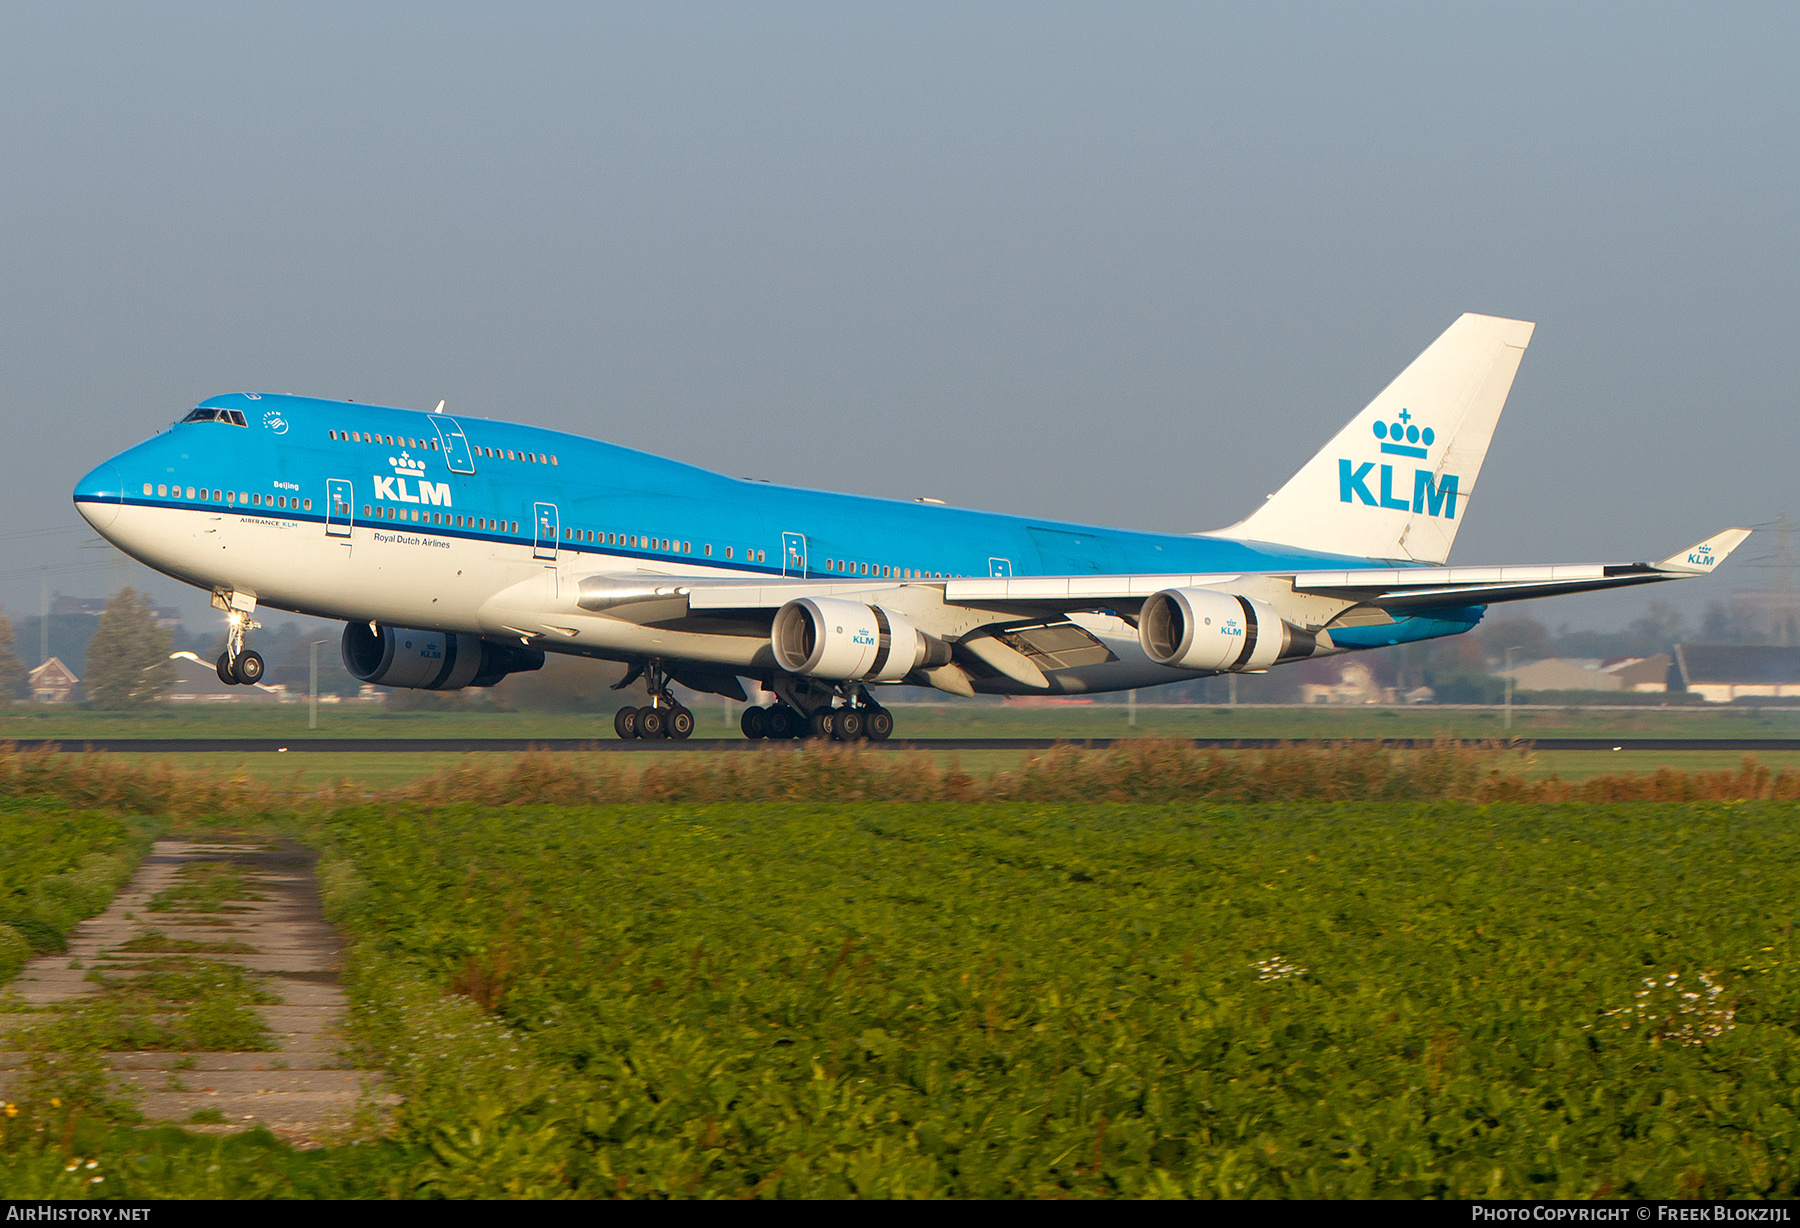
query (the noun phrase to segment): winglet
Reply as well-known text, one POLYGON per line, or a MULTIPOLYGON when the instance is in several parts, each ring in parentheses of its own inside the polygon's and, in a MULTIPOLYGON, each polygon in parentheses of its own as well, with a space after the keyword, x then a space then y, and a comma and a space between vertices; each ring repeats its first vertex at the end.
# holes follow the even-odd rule
POLYGON ((1751 529, 1733 528, 1721 532, 1654 565, 1658 571, 1694 574, 1708 574, 1751 534, 1751 529))

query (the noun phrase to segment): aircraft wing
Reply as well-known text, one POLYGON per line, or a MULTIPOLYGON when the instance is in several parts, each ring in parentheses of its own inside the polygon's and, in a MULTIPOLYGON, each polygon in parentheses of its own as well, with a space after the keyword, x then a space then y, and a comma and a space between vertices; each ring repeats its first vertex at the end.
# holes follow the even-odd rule
MULTIPOLYGON (((1111 625, 1114 639, 1160 634, 1150 625, 1166 618, 1167 605, 1202 599, 1195 589, 1237 598, 1230 616, 1255 605, 1280 619, 1281 635, 1266 637, 1272 656, 1292 644, 1338 650, 1330 634, 1354 627, 1391 624, 1411 614, 1693 577, 1711 573, 1749 534, 1733 528, 1659 562, 1473 567, 1422 567, 1204 574, 1158 574, 902 579, 819 577, 721 579, 694 574, 596 574, 579 578, 574 603, 583 615, 638 624, 650 631, 737 642, 739 662, 750 661, 740 645, 780 636, 778 611, 799 599, 839 599, 888 612, 880 617, 902 616, 947 654, 918 672, 929 684, 957 694, 974 694, 971 670, 981 677, 999 676, 1029 691, 1050 688, 1044 670, 1075 667, 1071 652, 1107 661, 1118 659, 1096 633, 1111 625), (1165 614, 1146 606, 1157 595, 1165 614)), ((538 637, 581 635, 575 610, 534 627, 525 608, 499 628, 531 642, 538 637)), ((738 684, 677 674, 687 684, 731 694, 738 684)))
POLYGON ((1024 577, 983 577, 937 581, 864 581, 809 579, 733 581, 670 579, 664 589, 671 597, 679 587, 691 613, 774 609, 799 596, 873 597, 905 587, 942 587, 944 605, 1035 614, 1103 609, 1132 614, 1151 595, 1172 588, 1217 588, 1231 591, 1244 581, 1275 582, 1298 597, 1323 598, 1340 608, 1359 604, 1398 613, 1410 610, 1489 604, 1709 575, 1751 532, 1734 527, 1659 562, 1334 570, 1260 573, 1092 575, 1024 577))

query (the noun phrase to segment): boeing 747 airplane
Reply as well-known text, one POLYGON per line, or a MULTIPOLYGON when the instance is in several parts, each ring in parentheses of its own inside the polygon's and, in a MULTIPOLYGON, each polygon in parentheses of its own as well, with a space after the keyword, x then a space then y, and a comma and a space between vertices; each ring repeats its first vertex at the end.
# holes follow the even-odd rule
POLYGON ((261 605, 343 621, 342 658, 354 677, 379 686, 455 690, 541 667, 548 651, 627 663, 623 687, 642 680, 649 703, 619 711, 620 737, 688 737, 694 721, 669 684, 745 700, 741 678, 755 679, 780 702, 744 711, 747 737, 888 738, 894 721, 870 688, 899 683, 951 692, 1061 695, 1125 690, 1462 633, 1477 625, 1487 604, 1707 575, 1749 534, 1732 528, 1659 562, 1445 567, 1533 324, 1471 314, 1460 317, 1281 489, 1239 524, 1202 534, 1141 532, 749 482, 585 437, 497 420, 249 392, 207 399, 173 427, 95 467, 74 489, 76 508, 106 540, 150 567, 209 592, 228 622, 220 679, 253 684, 264 668, 248 641, 261 605))

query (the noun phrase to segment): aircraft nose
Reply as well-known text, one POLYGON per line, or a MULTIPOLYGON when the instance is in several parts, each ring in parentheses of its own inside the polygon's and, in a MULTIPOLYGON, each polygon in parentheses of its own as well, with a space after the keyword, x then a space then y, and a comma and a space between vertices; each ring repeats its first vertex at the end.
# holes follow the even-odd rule
POLYGON ((123 499, 123 483, 116 466, 106 462, 92 470, 77 483, 73 497, 77 509, 94 528, 103 532, 110 527, 118 515, 123 499))

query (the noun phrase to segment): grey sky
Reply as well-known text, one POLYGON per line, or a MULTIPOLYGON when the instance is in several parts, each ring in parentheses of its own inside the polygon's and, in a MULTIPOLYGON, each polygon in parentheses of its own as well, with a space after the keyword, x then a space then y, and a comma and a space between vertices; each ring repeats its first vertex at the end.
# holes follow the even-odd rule
MULTIPOLYGON (((1796 345, 1796 26, 1793 6, 968 6, 13 5, 0 10, 0 411, 14 460, 6 505, 14 534, 76 525, 68 494, 80 473, 216 392, 287 391, 527 420, 647 448, 744 476, 1148 528, 1208 529, 1240 519, 1464 309, 1539 322, 1453 562, 1658 558, 1715 529, 1800 510, 1791 492, 1796 345)), ((36 608, 38 567, 104 560, 74 531, 0 539, 0 598, 15 616, 36 608)), ((1526 606, 1551 624, 1620 626, 1646 599, 1629 593, 1526 606)), ((1669 590, 1690 612, 1768 574, 1734 561, 1712 580, 1669 590)), ((141 568, 52 574, 62 592, 100 593, 141 568)))

